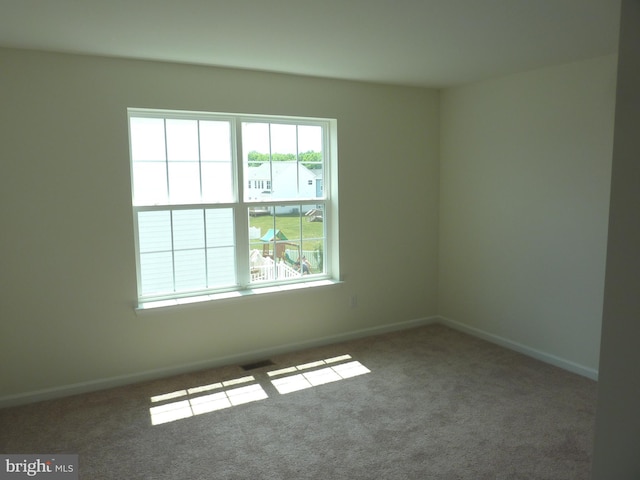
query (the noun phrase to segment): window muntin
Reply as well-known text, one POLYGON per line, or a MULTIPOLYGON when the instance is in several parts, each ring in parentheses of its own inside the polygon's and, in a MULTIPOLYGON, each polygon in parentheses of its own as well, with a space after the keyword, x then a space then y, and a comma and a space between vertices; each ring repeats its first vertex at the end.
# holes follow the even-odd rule
POLYGON ((323 184, 330 165, 329 150, 330 121, 324 120, 272 117, 260 117, 130 109, 129 114, 133 205, 135 225, 139 302, 144 302, 248 288, 252 286, 299 282, 331 276, 325 256, 330 252, 325 220, 330 213, 330 202, 323 184))

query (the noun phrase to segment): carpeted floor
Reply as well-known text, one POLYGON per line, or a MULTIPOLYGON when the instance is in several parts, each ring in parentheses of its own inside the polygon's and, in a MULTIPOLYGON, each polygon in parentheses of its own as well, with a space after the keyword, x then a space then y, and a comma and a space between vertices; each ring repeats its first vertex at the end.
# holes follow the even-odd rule
POLYGON ((245 370, 238 366, 209 370, 152 382, 19 407, 0 410, 0 453, 65 453, 79 454, 81 479, 109 479, 453 479, 521 479, 589 479, 597 383, 439 325, 432 325, 272 358, 273 364, 245 370))

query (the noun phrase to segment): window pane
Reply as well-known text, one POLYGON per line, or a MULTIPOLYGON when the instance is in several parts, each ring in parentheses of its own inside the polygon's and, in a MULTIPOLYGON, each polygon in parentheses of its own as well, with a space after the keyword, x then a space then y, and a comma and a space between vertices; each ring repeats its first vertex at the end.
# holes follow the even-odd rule
POLYGON ((269 281, 275 279, 275 269, 276 265, 274 255, 274 250, 272 240, 275 223, 275 217, 272 209, 260 210, 249 208, 249 248, 250 272, 251 282, 269 281))
POLYGON ((174 249, 179 250, 204 248, 205 244, 204 239, 204 221, 203 210, 199 209, 197 210, 177 210, 173 212, 173 233, 174 249))
POLYGON ((282 162, 272 162, 271 171, 271 180, 272 184, 271 195, 271 199, 296 199, 299 195, 299 174, 297 161, 284 161, 282 162))
POLYGON ((260 162, 269 161, 269 155, 271 150, 270 141, 270 135, 269 130, 271 126, 267 123, 254 123, 242 122, 242 129, 243 159, 244 164, 249 160, 253 162, 260 162), (260 155, 249 155, 254 152, 260 155))
POLYGON ((133 162, 140 161, 151 161, 166 160, 164 120, 156 118, 139 118, 133 117, 130 119, 131 141, 131 154, 133 162))
POLYGON ((271 142, 272 160, 277 161, 296 160, 297 146, 297 130, 295 125, 271 124, 271 142))
POLYGON ((230 162, 203 162, 201 165, 202 179, 202 201, 208 203, 214 203, 231 202, 234 200, 233 187, 232 166, 230 162))
POLYGON ((206 242, 208 247, 207 252, 207 274, 209 287, 217 287, 235 285, 236 283, 235 242, 233 218, 233 210, 229 208, 223 209, 208 209, 206 212, 206 242))
POLYGON ((141 253, 158 252, 162 252, 171 251, 172 247, 171 232, 171 219, 169 211, 161 211, 157 212, 138 212, 138 228, 139 248, 141 253))
POLYGON ((302 207, 304 216, 302 224, 302 246, 301 251, 303 258, 303 269, 305 269, 304 264, 308 273, 319 274, 325 271, 324 266, 325 236, 324 225, 324 207, 321 205, 308 205, 302 207))
POLYGON ((275 250, 278 260, 278 266, 276 274, 276 279, 286 279, 300 277, 301 237, 301 226, 300 206, 287 206, 279 206, 273 207, 276 213, 275 218, 275 229, 276 233, 275 246, 275 250))
POLYGON ((169 186, 170 202, 173 204, 199 203, 201 198, 200 191, 200 167, 198 162, 169 162, 168 166, 169 172, 169 186))
POLYGON ((323 140, 322 136, 323 134, 321 126, 313 125, 314 126, 306 125, 298 125, 298 149, 299 153, 308 152, 322 152, 322 148, 323 140))
POLYGON ((231 162, 231 144, 230 123, 225 121, 200 121, 200 149, 202 161, 216 161, 231 162))
POLYGON ((209 247, 224 246, 234 246, 233 210, 229 208, 223 209, 208 209, 206 212, 206 227, 207 245, 209 247))
POLYGON ((306 178, 306 185, 301 196, 308 198, 324 198, 323 184, 324 168, 323 137, 322 127, 318 126, 299 125, 298 128, 298 155, 302 167, 302 171, 308 170, 309 174, 303 174, 303 183, 306 178))
POLYGON ((198 122, 195 120, 186 120, 166 119, 167 150, 167 156, 169 161, 199 161, 198 131, 198 122))
POLYGON ((205 254, 204 249, 195 250, 175 251, 175 277, 176 291, 195 290, 206 288, 205 254))
POLYGON ((146 295, 167 293, 173 291, 173 264, 171 252, 163 252, 161 253, 148 253, 140 254, 141 294, 146 295))
POLYGON ((261 196, 262 189, 258 187, 256 182, 258 179, 267 180, 271 180, 270 165, 270 154, 271 150, 270 143, 269 124, 265 123, 242 123, 243 164, 245 181, 248 181, 248 187, 244 192, 244 201, 259 200, 261 196))
POLYGON ((209 287, 218 287, 236 285, 235 268, 235 247, 220 247, 218 248, 212 248, 207 250, 207 271, 209 287))
POLYGON ((201 167, 202 201, 208 203, 232 202, 234 198, 231 149, 231 127, 228 121, 200 121, 200 150, 202 163, 201 167))
POLYGON ((167 175, 165 162, 135 162, 133 165, 133 187, 134 205, 152 205, 165 204, 168 198, 167 191, 167 175))

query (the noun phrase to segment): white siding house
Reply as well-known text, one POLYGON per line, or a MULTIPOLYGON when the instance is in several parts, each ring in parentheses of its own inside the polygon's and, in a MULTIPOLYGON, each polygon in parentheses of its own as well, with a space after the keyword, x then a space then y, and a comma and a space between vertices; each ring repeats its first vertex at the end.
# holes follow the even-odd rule
POLYGON ((245 171, 245 178, 247 189, 245 195, 246 201, 274 201, 285 198, 289 199, 297 197, 303 200, 318 198, 322 196, 322 175, 321 170, 311 170, 296 161, 279 161, 275 162, 266 162, 256 167, 248 167, 245 171))

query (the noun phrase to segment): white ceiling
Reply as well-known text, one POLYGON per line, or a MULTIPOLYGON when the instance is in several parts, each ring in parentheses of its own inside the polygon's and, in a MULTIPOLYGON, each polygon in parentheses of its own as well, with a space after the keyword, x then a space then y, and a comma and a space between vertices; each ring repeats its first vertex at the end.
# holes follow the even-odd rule
POLYGON ((307 75, 408 85, 439 87, 470 82, 500 75, 617 52, 620 0, 0 0, 0 46, 234 67, 307 75))

